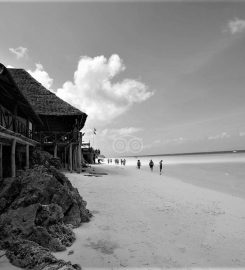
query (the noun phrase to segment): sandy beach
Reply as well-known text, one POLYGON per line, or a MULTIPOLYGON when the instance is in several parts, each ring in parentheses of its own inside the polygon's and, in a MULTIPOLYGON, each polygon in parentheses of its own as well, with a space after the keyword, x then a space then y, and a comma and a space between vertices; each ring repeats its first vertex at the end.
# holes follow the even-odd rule
MULTIPOLYGON (((239 168, 225 164, 208 165, 183 165, 167 166, 161 177, 156 169, 152 174, 146 166, 139 170, 132 166, 117 166, 101 165, 93 166, 92 173, 97 172, 93 177, 88 173, 79 174, 73 173, 65 174, 87 202, 94 216, 90 222, 84 224, 75 230, 76 240, 74 244, 64 252, 54 253, 58 258, 69 260, 73 263, 78 263, 85 269, 143 268, 147 269, 160 268, 177 268, 200 269, 245 267, 245 259, 244 255, 245 245, 245 197, 242 164, 236 164, 239 168), (219 192, 217 186, 221 187, 219 192)), ((0 261, 0 268, 8 270, 18 269, 8 264, 3 256, 0 261)))
MULTIPOLYGON (((181 167, 167 169, 164 175, 160 176, 157 172, 151 173, 145 168, 138 170, 132 166, 122 167, 103 165, 95 168, 97 172, 109 174, 99 177, 87 176, 75 174, 67 174, 73 185, 77 187, 88 203, 88 208, 93 211, 94 217, 90 223, 86 224, 75 230, 77 240, 66 252, 56 253, 56 256, 82 265, 83 269, 107 268, 191 268, 216 268, 245 267, 244 251, 245 247, 245 216, 244 197, 239 192, 240 197, 228 194, 229 188, 224 192, 218 192, 212 187, 218 184, 210 184, 212 178, 207 179, 206 187, 198 186, 201 181, 196 181, 195 185, 180 180, 176 177, 169 176, 174 173, 180 173, 181 167)), ((212 171, 217 179, 218 175, 217 169, 212 171)), ((201 169, 195 168, 196 173, 201 173, 201 169)), ((197 175, 191 175, 194 182, 197 175)), ((240 182, 233 177, 233 183, 240 182)))

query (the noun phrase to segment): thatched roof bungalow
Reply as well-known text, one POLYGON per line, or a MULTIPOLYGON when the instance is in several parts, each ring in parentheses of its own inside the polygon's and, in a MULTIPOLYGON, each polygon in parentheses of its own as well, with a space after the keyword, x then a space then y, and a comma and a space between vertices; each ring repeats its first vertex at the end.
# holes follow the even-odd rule
POLYGON ((23 69, 16 69, 10 68, 9 71, 11 74, 22 93, 29 102, 43 122, 43 125, 38 126, 35 133, 36 138, 41 142, 42 148, 49 152, 53 152, 55 157, 59 156, 65 165, 69 159, 69 166, 71 170, 73 167, 77 168, 76 164, 80 164, 80 148, 81 140, 79 131, 83 128, 87 117, 87 114, 77 109, 58 97, 53 93, 45 88, 42 84, 35 80, 28 72, 23 69), (66 151, 68 146, 69 151, 66 151))
POLYGON ((0 64, 0 177, 16 176, 16 170, 21 169, 25 167, 29 168, 29 147, 37 146, 38 142, 33 139, 33 130, 37 125, 42 127, 42 121, 18 87, 12 77, 8 69, 2 64, 0 64))
POLYGON ((9 70, 16 83, 23 94, 43 121, 45 130, 56 131, 60 131, 61 125, 62 123, 62 131, 68 131, 72 130, 74 124, 77 120, 77 127, 79 130, 83 128, 87 117, 87 115, 66 102, 58 97, 53 93, 45 88, 42 84, 35 80, 26 70, 22 69, 16 69, 10 68, 9 70))

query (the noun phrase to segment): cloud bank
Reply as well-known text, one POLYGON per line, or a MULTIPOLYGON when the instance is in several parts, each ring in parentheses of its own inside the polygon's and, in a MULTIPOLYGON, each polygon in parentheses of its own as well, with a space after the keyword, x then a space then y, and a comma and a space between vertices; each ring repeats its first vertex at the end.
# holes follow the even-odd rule
POLYGON ((28 49, 24 47, 20 46, 16 48, 9 48, 9 51, 14 54, 17 58, 18 59, 20 59, 26 56, 28 51, 28 49))
POLYGON ((52 91, 51 86, 52 88, 53 82, 53 80, 49 75, 44 69, 42 65, 40 64, 36 64, 36 67, 34 71, 28 70, 28 73, 39 82, 46 88, 52 91))
POLYGON ((104 56, 98 56, 93 58, 85 56, 81 58, 78 64, 77 69, 74 74, 74 82, 68 81, 63 84, 63 87, 57 90, 57 94, 58 96, 89 115, 89 119, 104 122, 108 122, 126 112, 133 104, 143 102, 152 96, 153 92, 149 91, 146 85, 139 81, 132 79, 127 79, 117 82, 113 82, 115 77, 125 70, 125 66, 122 60, 118 55, 114 54, 108 59, 104 56))
POLYGON ((242 20, 238 18, 234 18, 236 19, 229 21, 228 26, 228 28, 232 35, 233 34, 240 33, 244 31, 245 29, 245 20, 242 20))

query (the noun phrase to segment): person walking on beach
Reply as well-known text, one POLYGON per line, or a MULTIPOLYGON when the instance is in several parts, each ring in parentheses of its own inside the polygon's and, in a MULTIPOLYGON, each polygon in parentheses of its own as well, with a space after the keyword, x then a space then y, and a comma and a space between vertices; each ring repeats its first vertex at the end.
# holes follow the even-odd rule
POLYGON ((137 162, 137 168, 140 169, 141 165, 141 163, 139 159, 137 162))
POLYGON ((151 170, 152 172, 153 170, 154 164, 155 163, 151 160, 150 159, 149 166, 151 170))
POLYGON ((126 163, 126 159, 123 160, 123 164, 125 167, 126 163))
POLYGON ((161 160, 159 163, 160 175, 162 174, 163 161, 161 160))

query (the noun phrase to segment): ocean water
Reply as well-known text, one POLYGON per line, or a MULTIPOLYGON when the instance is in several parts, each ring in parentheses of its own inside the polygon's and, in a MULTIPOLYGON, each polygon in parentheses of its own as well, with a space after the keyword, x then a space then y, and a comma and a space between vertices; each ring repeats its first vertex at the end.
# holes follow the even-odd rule
MULTIPOLYGON (((152 159, 156 166, 157 165, 159 164, 160 160, 163 160, 163 164, 170 164, 168 165, 175 164, 205 164, 226 163, 245 163, 245 153, 221 153, 223 154, 217 153, 219 154, 200 154, 186 155, 166 156, 162 155, 146 156, 124 157, 118 157, 118 159, 124 158, 126 159, 126 163, 127 165, 136 166, 138 158, 141 162, 142 166, 148 165, 150 160, 152 159)), ((112 158, 114 165, 114 162, 115 158, 112 158)), ((106 164, 107 163, 107 159, 105 159, 106 164)))

